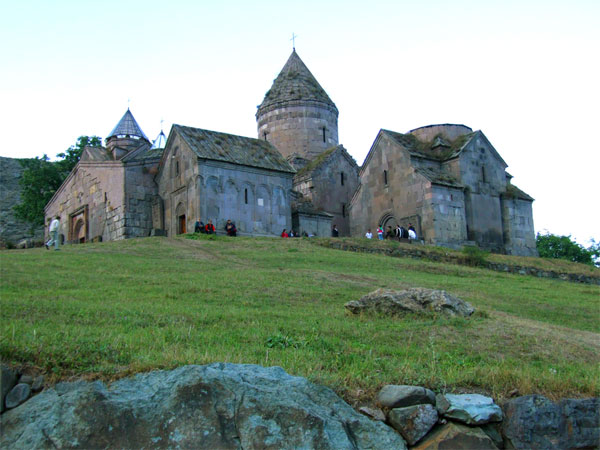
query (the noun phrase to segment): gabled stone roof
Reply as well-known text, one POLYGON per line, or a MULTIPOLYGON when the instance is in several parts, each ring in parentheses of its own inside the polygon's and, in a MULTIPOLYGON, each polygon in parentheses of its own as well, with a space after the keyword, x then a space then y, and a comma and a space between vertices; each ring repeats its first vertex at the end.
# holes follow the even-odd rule
POLYGON ((149 140, 143 132, 137 122, 128 108, 126 112, 115 127, 111 132, 107 138, 108 140, 112 137, 119 136, 124 136, 142 138, 149 142, 149 140))
POLYGON ((86 146, 83 150, 82 154, 79 161, 88 162, 99 162, 108 161, 112 160, 112 159, 105 147, 92 147, 86 146))
POLYGON ((271 88, 266 94, 262 103, 258 108, 259 112, 267 107, 291 101, 312 101, 324 103, 332 107, 337 111, 336 106, 297 54, 294 49, 292 54, 275 80, 271 88))
POLYGON ((429 142, 420 141, 417 137, 410 133, 404 134, 388 130, 381 130, 386 134, 409 151, 411 155, 442 161, 454 158, 459 155, 462 150, 477 132, 468 133, 458 137, 452 141, 447 140, 441 136, 436 136, 433 141, 429 142))
POLYGON ((357 167, 356 161, 354 159, 340 143, 340 145, 334 146, 326 150, 311 161, 304 167, 298 171, 297 176, 304 176, 309 174, 313 172, 317 169, 328 160, 331 155, 338 149, 343 152, 347 158, 357 167))
POLYGON ((273 145, 266 141, 252 138, 179 125, 173 125, 172 132, 178 133, 199 158, 227 162, 235 164, 255 167, 283 172, 295 173, 295 171, 273 145))

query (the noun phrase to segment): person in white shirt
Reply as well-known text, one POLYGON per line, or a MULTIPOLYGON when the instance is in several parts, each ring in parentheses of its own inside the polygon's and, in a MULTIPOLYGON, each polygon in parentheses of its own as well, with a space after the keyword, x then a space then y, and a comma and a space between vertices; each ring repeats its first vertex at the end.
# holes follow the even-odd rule
POLYGON ((54 250, 59 250, 59 238, 58 233, 59 235, 60 221, 60 216, 56 216, 51 222, 49 228, 50 239, 45 245, 48 250, 50 246, 54 245, 54 250))
POLYGON ((365 236, 367 239, 372 239, 373 236, 371 230, 372 229, 368 229, 367 234, 366 232, 365 236))
POLYGON ((408 229, 409 239, 414 240, 418 239, 417 238, 416 231, 415 233, 414 229, 408 229))

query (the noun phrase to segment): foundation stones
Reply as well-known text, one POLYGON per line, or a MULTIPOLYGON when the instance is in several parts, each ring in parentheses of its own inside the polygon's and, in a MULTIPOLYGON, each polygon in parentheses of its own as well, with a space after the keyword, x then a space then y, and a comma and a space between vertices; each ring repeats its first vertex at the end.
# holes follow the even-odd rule
POLYGON ((426 435, 429 431, 438 421, 438 414, 434 406, 430 404, 421 404, 419 405, 392 409, 387 416, 390 423, 403 437, 409 445, 413 445, 426 435))
POLYGON ((436 397, 439 412, 448 418, 462 422, 468 425, 479 425, 491 422, 498 422, 502 420, 503 416, 501 408, 494 403, 493 399, 479 394, 444 394, 436 397))
POLYGON ((402 385, 385 385, 380 391, 378 395, 378 401, 381 406, 388 408, 397 408, 423 404, 427 404, 436 405, 436 398, 433 392, 423 387, 402 385))

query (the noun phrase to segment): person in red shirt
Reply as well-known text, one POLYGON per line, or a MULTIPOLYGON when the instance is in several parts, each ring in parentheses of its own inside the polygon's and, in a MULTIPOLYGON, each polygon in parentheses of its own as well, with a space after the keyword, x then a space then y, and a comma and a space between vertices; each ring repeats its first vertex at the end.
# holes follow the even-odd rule
POLYGON ((215 232, 215 228, 213 224, 211 219, 209 219, 209 220, 205 227, 205 232, 208 234, 214 234, 215 232))
POLYGON ((289 236, 287 232, 286 233, 286 229, 283 229, 282 234, 281 232, 281 237, 284 238, 288 238, 289 236))

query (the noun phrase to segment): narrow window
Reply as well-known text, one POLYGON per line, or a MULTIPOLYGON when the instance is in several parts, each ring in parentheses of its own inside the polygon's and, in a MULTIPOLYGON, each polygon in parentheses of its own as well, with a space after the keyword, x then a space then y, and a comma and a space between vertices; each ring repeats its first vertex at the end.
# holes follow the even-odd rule
POLYGON ((322 132, 323 142, 326 142, 326 129, 327 128, 323 127, 322 132))
POLYGON ((344 174, 345 173, 341 172, 341 184, 343 187, 344 183, 344 174))
POLYGON ((179 161, 176 161, 175 166, 175 175, 179 177, 180 171, 179 161))
POLYGON ((248 204, 248 191, 247 187, 244 191, 244 196, 245 204, 248 204))
POLYGON ((387 170, 385 170, 383 171, 384 179, 384 185, 388 185, 388 174, 387 170))
POLYGON ((267 137, 267 133, 265 131, 264 134, 264 140, 267 141, 268 141, 267 137))
POLYGON ((486 178, 485 167, 482 166, 481 169, 482 180, 485 184, 486 181, 486 178))
POLYGON ((344 203, 342 203, 342 217, 346 217, 346 204, 344 203))

